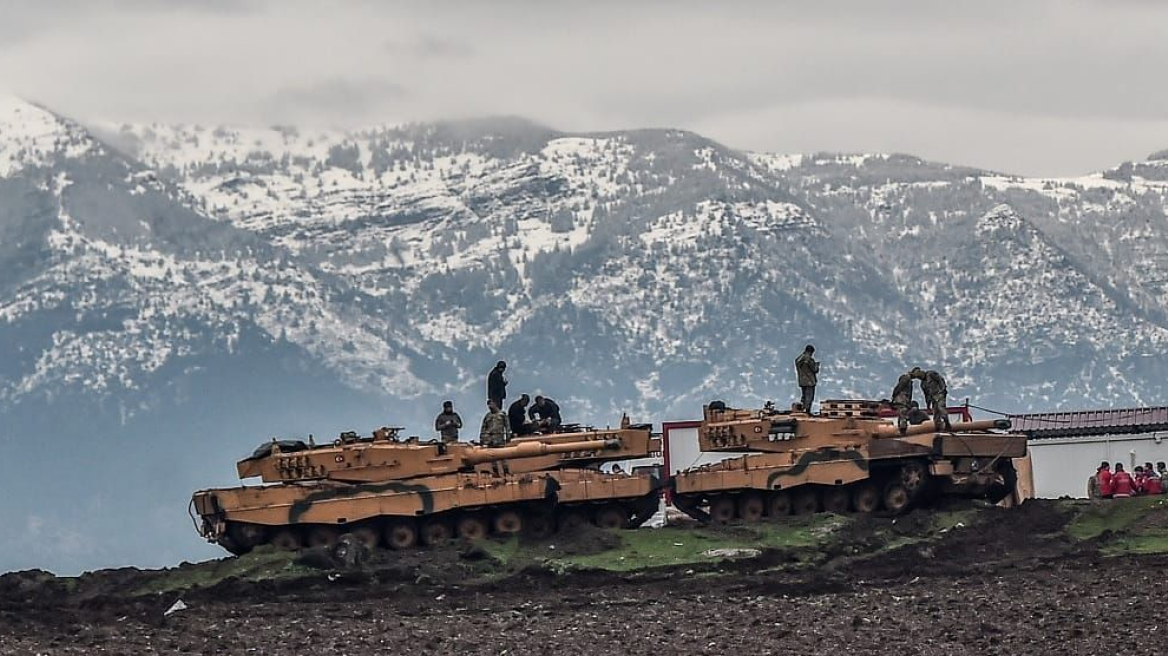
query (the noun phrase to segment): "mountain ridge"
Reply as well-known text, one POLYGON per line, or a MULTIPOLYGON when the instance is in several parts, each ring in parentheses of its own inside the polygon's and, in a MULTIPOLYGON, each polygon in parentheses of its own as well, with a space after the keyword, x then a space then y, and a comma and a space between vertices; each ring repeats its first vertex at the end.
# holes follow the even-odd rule
POLYGON ((792 360, 807 342, 823 359, 819 397, 884 397, 902 370, 918 364, 945 372, 954 399, 1006 411, 1151 403, 1168 393, 1168 162, 1134 162, 1079 178, 1025 178, 894 154, 771 154, 742 152, 683 130, 659 129, 572 134, 516 119, 333 131, 128 125, 105 131, 123 146, 108 146, 91 132, 42 110, 0 114, 0 443, 6 476, 46 505, 0 504, 0 520, 82 540, 46 546, 21 534, 0 538, 0 570, 47 550, 62 568, 160 560, 160 551, 201 554, 180 513, 194 486, 229 483, 234 461, 263 439, 403 424, 424 436, 441 400, 453 399, 470 427, 483 403, 485 373, 498 358, 510 361, 514 390, 556 397, 571 422, 614 423, 623 411, 643 420, 691 419, 714 397, 742 406, 795 400, 792 360), (155 517, 160 535, 145 552, 117 539, 113 515, 155 517), (44 461, 44 442, 24 435, 53 435, 53 445, 85 458, 51 458, 46 470, 13 464, 44 461), (77 495, 92 499, 94 516, 77 516, 77 495), (136 481, 156 479, 168 473, 146 499, 136 481), (104 469, 100 491, 83 482, 104 469), (66 497, 53 481, 70 478, 66 497))

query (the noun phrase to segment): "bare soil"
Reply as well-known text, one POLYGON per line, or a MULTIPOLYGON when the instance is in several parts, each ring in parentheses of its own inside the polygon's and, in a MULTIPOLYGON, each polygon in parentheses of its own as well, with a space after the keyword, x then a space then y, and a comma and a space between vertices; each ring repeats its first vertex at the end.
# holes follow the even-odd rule
MULTIPOLYGON (((33 571, 0 577, 0 654, 172 654, 601 654, 1038 654, 1153 653, 1161 651, 1167 628, 1159 601, 1166 555, 1101 557, 1095 542, 1076 542, 1063 532, 1068 513, 1057 504, 1034 502, 1013 510, 982 509, 976 522, 921 541, 933 520, 927 511, 899 518, 862 518, 848 524, 810 567, 785 567, 792 554, 768 551, 760 558, 699 567, 654 569, 630 573, 586 572, 555 573, 532 567, 499 578, 473 579, 489 556, 464 547, 416 554, 352 571, 324 570, 301 579, 263 582, 226 580, 208 589, 145 596, 135 593, 154 573, 114 569, 71 582, 33 571), (164 611, 180 597, 190 607, 165 618, 164 611)), ((607 535, 584 532, 574 543, 586 551, 613 547, 607 535)))

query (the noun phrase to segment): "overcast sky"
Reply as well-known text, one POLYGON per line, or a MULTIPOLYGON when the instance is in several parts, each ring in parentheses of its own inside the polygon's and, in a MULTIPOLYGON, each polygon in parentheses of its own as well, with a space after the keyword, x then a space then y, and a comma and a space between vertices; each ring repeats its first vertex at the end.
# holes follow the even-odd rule
POLYGON ((1071 175, 1105 168, 1168 146, 1168 2, 1134 0, 994 2, 667 2, 334 2, 191 0, 187 2, 0 0, 0 88, 82 120, 351 126, 491 114, 518 114, 567 131, 674 126, 695 130, 737 148, 772 151, 895 151, 1022 174, 1071 175))

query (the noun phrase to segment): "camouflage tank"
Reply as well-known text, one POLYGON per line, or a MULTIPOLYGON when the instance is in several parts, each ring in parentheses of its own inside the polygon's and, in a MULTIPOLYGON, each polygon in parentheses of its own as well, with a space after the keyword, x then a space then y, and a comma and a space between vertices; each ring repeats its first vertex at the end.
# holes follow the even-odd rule
POLYGON ((624 527, 642 524, 657 508, 661 482, 657 471, 606 474, 599 469, 601 463, 644 457, 660 450, 660 439, 653 437, 649 426, 623 426, 615 430, 586 430, 517 439, 504 447, 488 448, 470 444, 399 438, 399 429, 381 428, 365 439, 348 432, 329 445, 272 440, 236 465, 240 479, 258 478, 268 485, 202 490, 194 493, 190 509, 202 536, 238 555, 266 543, 285 549, 332 546, 346 532, 371 547, 383 545, 395 549, 438 544, 456 537, 474 539, 524 530, 536 534, 549 533, 562 525, 589 521, 605 527, 624 527))
POLYGON ((677 473, 671 481, 674 506, 696 518, 723 523, 738 519, 752 522, 768 516, 818 512, 902 512, 941 496, 981 497, 996 503, 1012 493, 1018 480, 1012 459, 1026 456, 1026 436, 1004 433, 1011 426, 1007 420, 973 421, 953 424, 950 431, 938 432, 932 421, 908 427, 904 434, 882 417, 879 401, 824 401, 821 415, 790 411, 729 409, 719 402, 706 406, 698 435, 702 452, 727 452, 744 454, 677 473))

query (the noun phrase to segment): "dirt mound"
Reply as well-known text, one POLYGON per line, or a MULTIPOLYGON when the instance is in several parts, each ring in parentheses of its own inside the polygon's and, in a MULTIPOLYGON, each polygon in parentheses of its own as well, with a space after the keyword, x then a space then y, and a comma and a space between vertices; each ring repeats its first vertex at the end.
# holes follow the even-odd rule
POLYGON ((621 547, 622 541, 621 537, 617 532, 601 529, 591 524, 582 525, 564 530, 549 538, 537 539, 526 537, 521 539, 528 544, 546 545, 553 548, 559 554, 572 556, 597 554, 621 547))
MULTIPOLYGON (((1032 500, 1017 508, 983 507, 967 522, 962 522, 945 530, 938 539, 923 541, 910 539, 909 543, 851 564, 849 568, 852 575, 860 578, 897 580, 928 575, 960 576, 979 575, 989 570, 1023 567, 1038 567, 1053 560, 1077 557, 1094 557, 1095 553, 1064 533, 1063 529, 1072 516, 1055 501, 1032 500)), ((931 521, 928 514, 920 511, 896 520, 893 530, 904 538, 923 535, 925 523, 931 521)))

